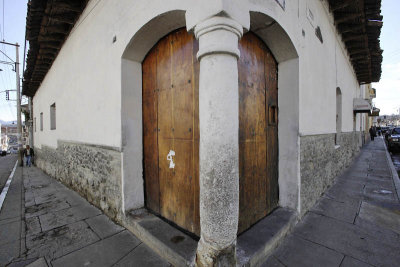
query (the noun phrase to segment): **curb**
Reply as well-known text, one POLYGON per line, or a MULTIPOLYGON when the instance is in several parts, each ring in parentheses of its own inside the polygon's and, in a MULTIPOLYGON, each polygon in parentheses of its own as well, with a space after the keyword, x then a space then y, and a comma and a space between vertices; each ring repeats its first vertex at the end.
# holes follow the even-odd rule
POLYGON ((386 144, 384 140, 383 141, 384 143, 387 160, 390 169, 391 169, 393 181, 395 186, 395 188, 397 195, 398 200, 400 201, 400 180, 397 172, 395 168, 389 153, 386 144))
POLYGON ((2 208, 6 197, 15 173, 16 171, 18 160, 17 160, 4 186, 2 191, 0 193, 0 212, 2 208))

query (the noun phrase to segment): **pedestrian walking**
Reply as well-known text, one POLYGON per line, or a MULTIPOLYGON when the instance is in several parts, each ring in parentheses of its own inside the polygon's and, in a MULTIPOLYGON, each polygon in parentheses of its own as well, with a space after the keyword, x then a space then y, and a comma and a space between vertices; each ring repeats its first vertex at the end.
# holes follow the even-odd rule
POLYGON ((375 127, 371 127, 369 130, 371 141, 374 141, 374 139, 376 135, 376 131, 375 127))
POLYGON ((31 167, 32 160, 34 156, 34 151, 32 147, 31 149, 29 145, 27 145, 25 150, 24 151, 24 155, 26 159, 26 166, 31 167))

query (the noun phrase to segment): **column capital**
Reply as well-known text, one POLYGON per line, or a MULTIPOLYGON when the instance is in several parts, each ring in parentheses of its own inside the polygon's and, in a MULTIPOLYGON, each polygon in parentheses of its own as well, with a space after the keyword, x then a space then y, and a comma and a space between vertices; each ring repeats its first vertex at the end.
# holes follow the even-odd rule
POLYGON ((195 37, 199 40, 200 36, 209 32, 217 30, 224 30, 229 31, 236 34, 240 40, 243 34, 243 26, 234 20, 226 17, 215 16, 208 19, 202 22, 195 26, 194 31, 195 37))
POLYGON ((211 54, 229 54, 239 58, 240 54, 238 47, 238 40, 242 37, 243 33, 243 28, 241 24, 230 18, 217 16, 214 16, 196 25, 194 29, 194 33, 196 38, 200 41, 199 50, 197 56, 199 60, 204 56, 211 54))
POLYGON ((200 1, 195 1, 191 5, 186 12, 186 22, 187 30, 190 31, 194 29, 197 25, 206 20, 213 17, 224 17, 229 18, 235 21, 240 24, 242 28, 249 29, 250 27, 250 21, 249 2, 246 0, 202 0, 200 1))

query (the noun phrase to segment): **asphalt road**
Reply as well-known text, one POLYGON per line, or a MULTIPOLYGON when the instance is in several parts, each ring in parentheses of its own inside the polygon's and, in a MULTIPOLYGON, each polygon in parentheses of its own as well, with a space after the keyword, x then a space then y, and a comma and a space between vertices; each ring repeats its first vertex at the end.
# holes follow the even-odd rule
POLYGON ((0 194, 14 166, 17 159, 17 154, 9 154, 6 156, 1 156, 0 159, 0 194))
POLYGON ((400 152, 398 151, 396 152, 391 153, 391 157, 394 165, 400 177, 400 152))

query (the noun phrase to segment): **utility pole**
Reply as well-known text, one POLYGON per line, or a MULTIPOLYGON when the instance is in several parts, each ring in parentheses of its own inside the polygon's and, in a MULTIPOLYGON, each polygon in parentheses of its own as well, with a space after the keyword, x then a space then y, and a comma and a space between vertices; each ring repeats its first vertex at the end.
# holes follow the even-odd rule
POLYGON ((16 60, 15 64, 16 74, 16 80, 17 100, 17 129, 18 133, 17 135, 18 139, 18 143, 19 153, 21 158, 20 165, 23 166, 23 162, 22 143, 22 134, 21 113, 21 95, 20 86, 19 65, 19 46, 17 42, 15 46, 16 48, 16 60))
POLYGON ((21 113, 21 97, 20 86, 19 65, 19 44, 17 43, 14 44, 2 41, 0 41, 0 43, 8 45, 15 46, 16 50, 15 70, 16 72, 16 80, 17 100, 17 132, 18 144, 20 160, 20 165, 23 166, 22 144, 22 134, 21 113))

